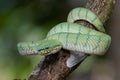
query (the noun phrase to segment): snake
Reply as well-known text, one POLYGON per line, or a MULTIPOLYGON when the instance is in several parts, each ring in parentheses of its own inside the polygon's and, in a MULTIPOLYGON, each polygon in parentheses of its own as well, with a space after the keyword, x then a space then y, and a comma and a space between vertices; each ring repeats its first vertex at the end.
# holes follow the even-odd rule
POLYGON ((82 59, 85 54, 104 55, 108 49, 110 45, 111 41, 111 37, 108 34, 107 35, 103 25, 103 24, 99 18, 95 13, 90 10, 86 8, 80 7, 76 8, 75 8, 70 11, 67 18, 67 21, 65 22, 60 23, 53 27, 48 33, 45 39, 38 41, 24 42, 20 42, 17 44, 18 50, 21 55, 34 55, 38 54, 46 56, 47 55, 53 54, 61 50, 62 48, 70 51, 70 56, 66 62, 67 67, 72 67, 79 63, 81 59, 82 59), (95 27, 95 29, 89 28, 76 23, 75 22, 81 20, 86 21, 95 27))

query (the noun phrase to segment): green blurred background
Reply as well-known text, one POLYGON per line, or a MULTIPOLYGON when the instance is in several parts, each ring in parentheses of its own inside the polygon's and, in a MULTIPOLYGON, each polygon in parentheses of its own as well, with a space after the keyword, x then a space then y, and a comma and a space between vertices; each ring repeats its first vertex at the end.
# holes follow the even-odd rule
MULTIPOLYGON (((27 77, 28 77, 31 72, 35 67, 39 61, 40 61, 41 57, 40 55, 32 56, 22 56, 18 53, 16 44, 21 41, 37 41, 45 38, 46 35, 49 30, 57 24, 61 22, 65 22, 67 17, 68 12, 73 8, 80 6, 84 6, 87 0, 0 0, 0 80, 4 80, 23 79, 27 77)), ((99 57, 95 56, 91 56, 86 59, 79 68, 74 71, 68 78, 68 80, 119 80, 120 78, 120 65, 119 60, 120 54, 119 56, 120 50, 119 52, 120 44, 120 27, 119 29, 120 22, 119 24, 120 18, 120 13, 119 9, 120 5, 120 1, 116 0, 117 2, 109 21, 107 23, 107 33, 111 35, 113 39, 112 44, 107 54, 104 56, 99 57)))

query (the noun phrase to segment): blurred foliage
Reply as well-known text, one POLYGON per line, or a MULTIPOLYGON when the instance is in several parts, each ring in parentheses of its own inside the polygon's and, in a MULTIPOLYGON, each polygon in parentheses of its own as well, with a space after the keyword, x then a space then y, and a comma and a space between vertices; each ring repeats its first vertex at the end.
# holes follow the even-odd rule
MULTIPOLYGON (((62 8, 56 5, 59 5, 55 3, 61 2, 63 1, 51 0, 35 0, 37 1, 31 0, 0 0, 0 80, 12 80, 16 78, 19 79, 23 79, 27 77, 34 68, 41 58, 42 57, 38 55, 36 56, 22 56, 18 54, 17 48, 16 46, 18 42, 23 41, 36 41, 44 38, 50 28, 51 28, 60 21, 58 20, 60 17, 55 17, 63 14, 59 14, 59 9, 57 8, 62 8)), ((61 18, 60 20, 64 20, 64 17, 63 19, 61 18)))
MULTIPOLYGON (((18 42, 23 41, 35 41, 43 39, 46 35, 49 30, 55 25, 61 22, 67 21, 66 20, 66 18, 69 11, 70 10, 75 7, 80 6, 82 6, 85 4, 86 0, 0 0, 0 80, 8 80, 19 79, 23 79, 29 76, 30 73, 34 68, 41 58, 42 57, 38 55, 32 56, 22 56, 18 54, 17 48, 16 46, 18 42)), ((95 60, 99 58, 95 56, 90 56, 92 57, 87 58, 84 62, 72 75, 73 75, 81 71, 81 73, 88 73, 91 69, 95 60)))

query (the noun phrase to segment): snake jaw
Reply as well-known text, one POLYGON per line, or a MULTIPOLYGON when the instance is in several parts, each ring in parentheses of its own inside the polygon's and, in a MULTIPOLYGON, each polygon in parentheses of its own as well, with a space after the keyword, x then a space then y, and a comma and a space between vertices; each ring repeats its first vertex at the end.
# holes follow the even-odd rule
POLYGON ((62 47, 63 46, 55 46, 53 47, 52 47, 45 49, 38 50, 38 54, 42 55, 46 55, 53 54, 59 51, 62 47))

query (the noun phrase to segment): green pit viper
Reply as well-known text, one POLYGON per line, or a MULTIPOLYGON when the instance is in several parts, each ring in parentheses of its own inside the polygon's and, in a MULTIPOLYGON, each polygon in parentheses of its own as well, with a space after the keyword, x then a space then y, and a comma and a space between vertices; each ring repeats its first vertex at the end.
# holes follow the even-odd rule
POLYGON ((89 9, 83 8, 79 7, 81 8, 76 8, 70 11, 70 13, 68 15, 67 22, 64 22, 59 24, 54 27, 48 32, 47 37, 43 40, 35 42, 22 42, 18 43, 17 48, 18 46, 19 53, 22 55, 28 55, 35 54, 46 55, 53 54, 57 52, 62 48, 70 51, 71 53, 70 58, 66 61, 66 65, 69 67, 72 67, 78 63, 79 63, 83 55, 84 56, 86 54, 92 54, 101 55, 105 54, 105 53, 109 47, 109 46, 111 42, 111 37, 109 35, 105 34, 105 30, 102 23, 98 17, 91 11, 89 9), (74 22, 79 20, 83 20, 86 21, 95 26, 96 30, 80 25, 74 22))

